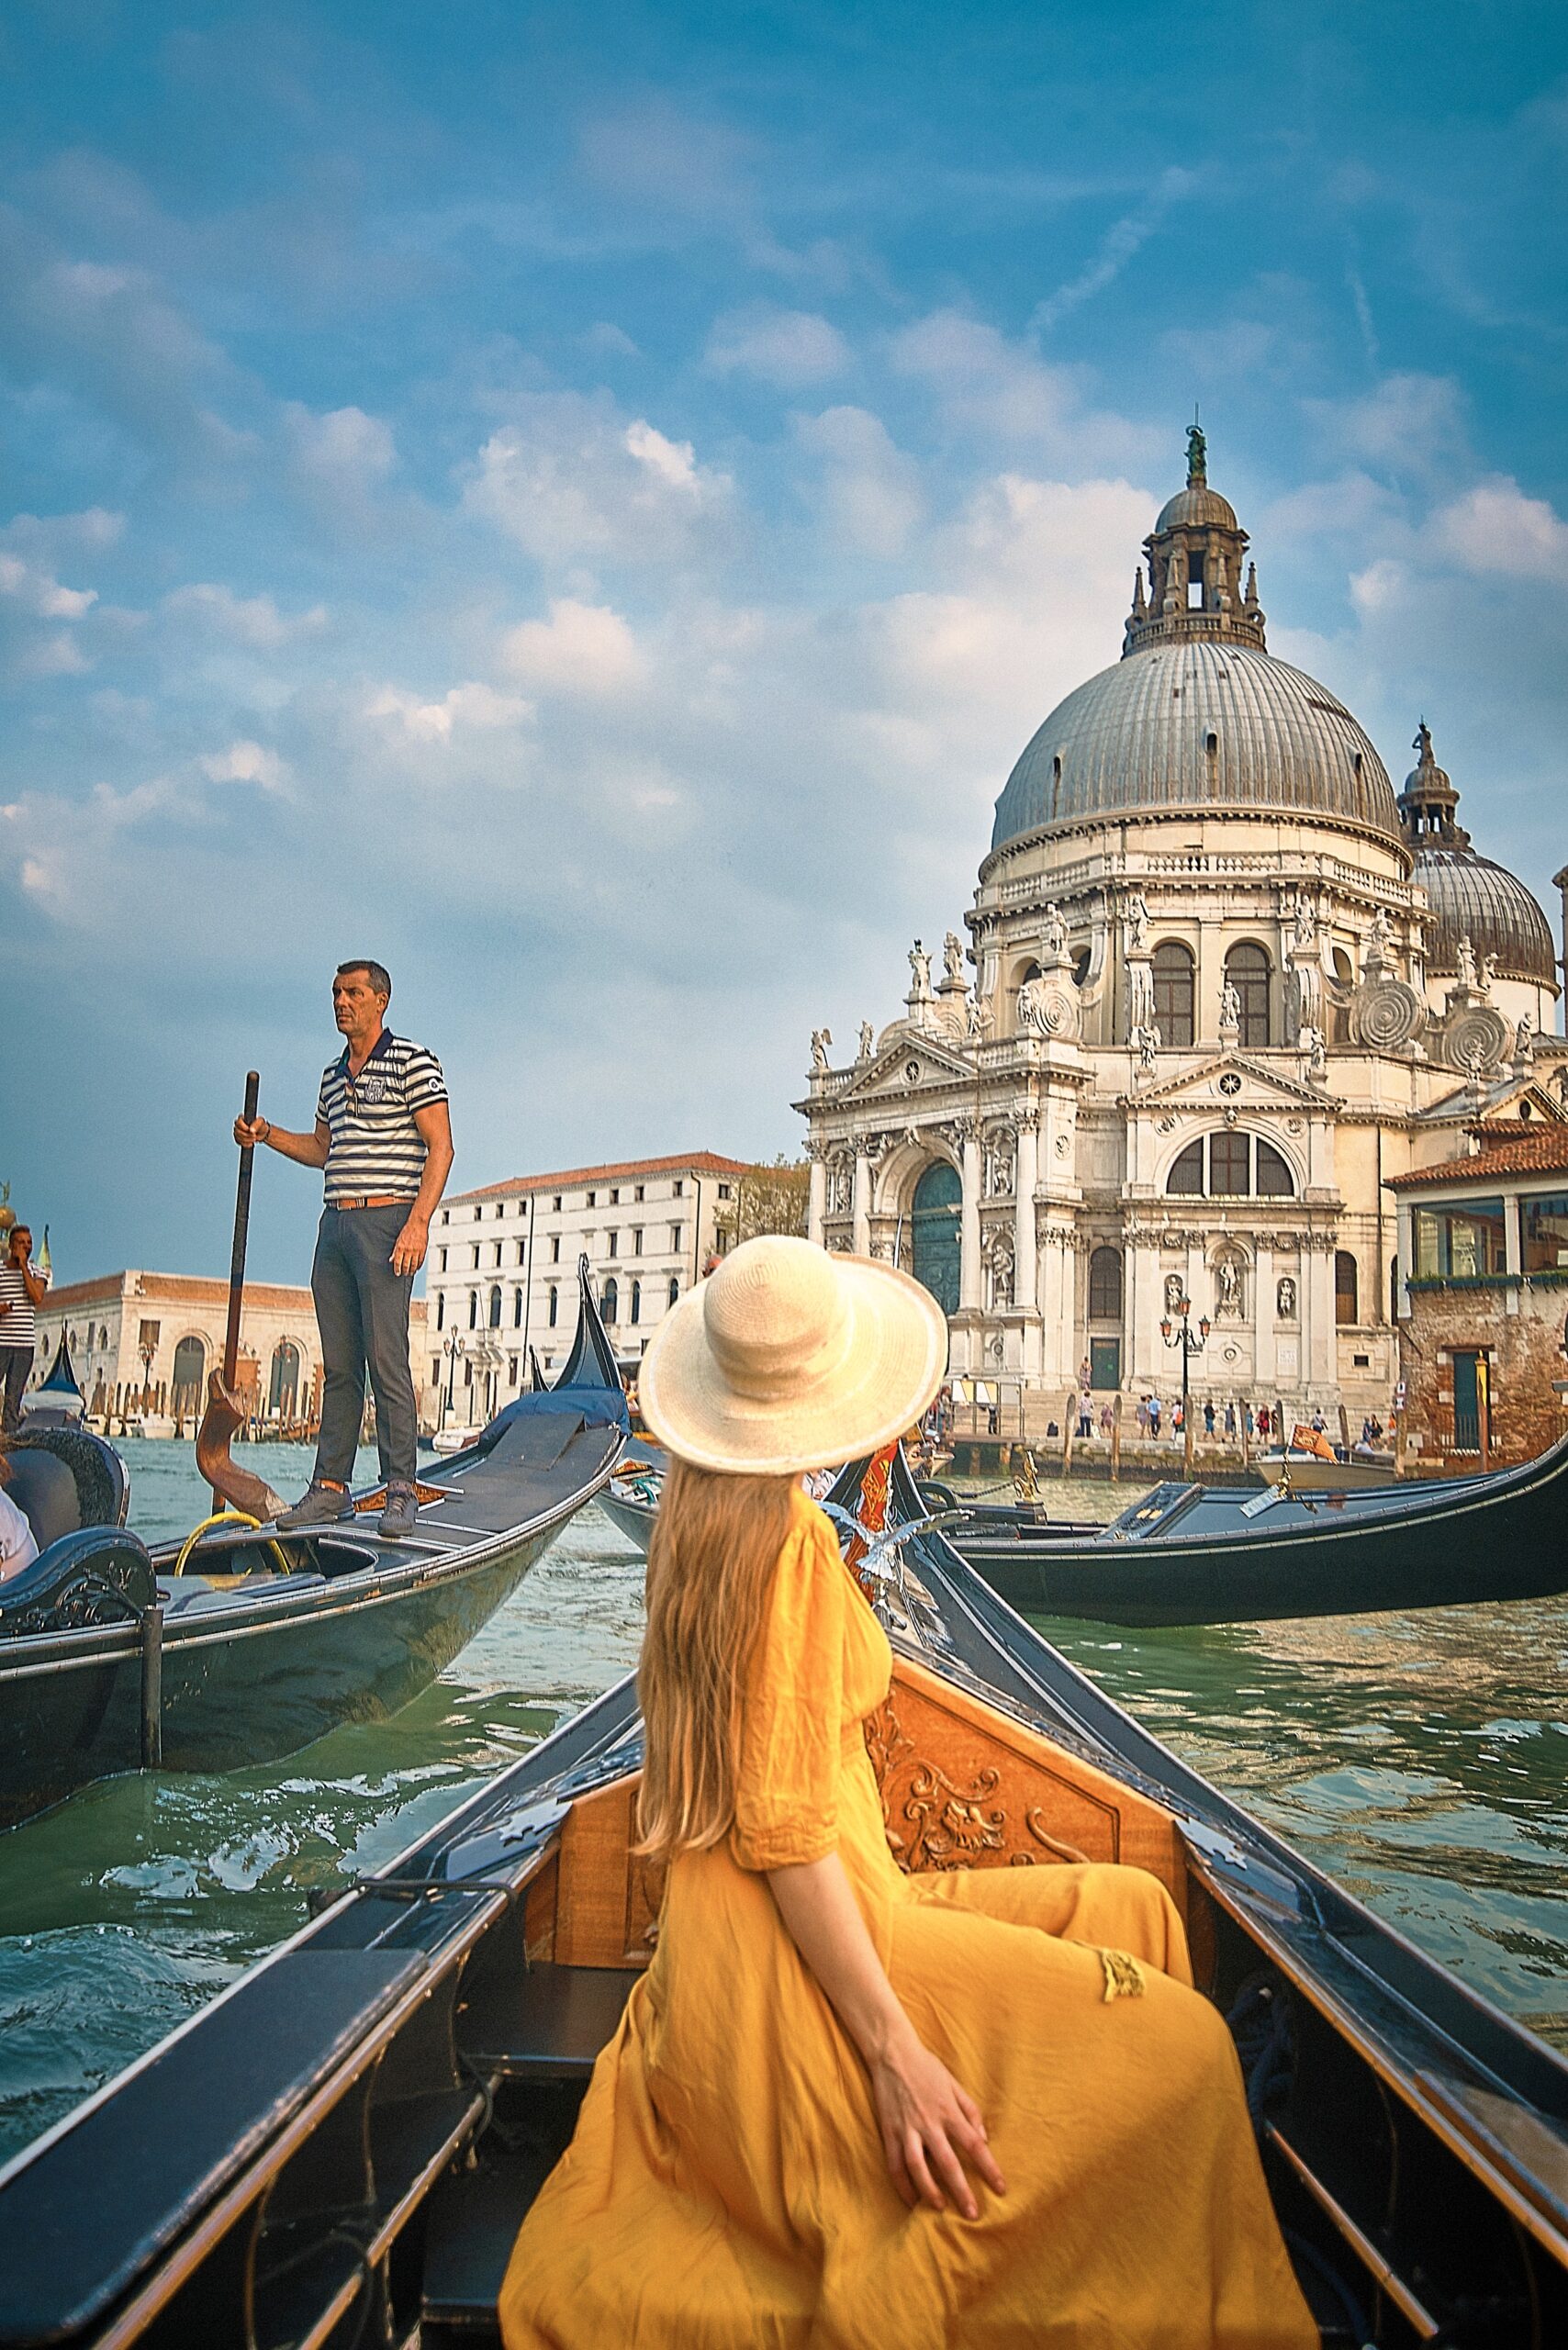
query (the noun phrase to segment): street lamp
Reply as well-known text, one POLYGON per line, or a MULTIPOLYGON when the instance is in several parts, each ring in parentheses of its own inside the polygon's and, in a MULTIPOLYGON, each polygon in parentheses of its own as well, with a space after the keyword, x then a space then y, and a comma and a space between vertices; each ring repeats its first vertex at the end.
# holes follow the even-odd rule
POLYGON ((1182 1360, 1182 1398, 1185 1473, 1190 1480, 1193 1474, 1194 1440, 1190 1401, 1190 1364, 1193 1357, 1203 1352, 1212 1326, 1209 1317, 1200 1317, 1197 1337, 1193 1332, 1190 1322, 1191 1300, 1184 1292, 1173 1304, 1180 1316, 1180 1326, 1175 1327, 1169 1314, 1159 1322, 1160 1334, 1166 1346, 1180 1348, 1182 1360))
POLYGON ((465 1350, 465 1340, 454 1331, 443 1342, 442 1351, 447 1357, 448 1370, 444 1394, 442 1399, 441 1407, 440 1427, 443 1429, 453 1407, 455 1361, 465 1350))

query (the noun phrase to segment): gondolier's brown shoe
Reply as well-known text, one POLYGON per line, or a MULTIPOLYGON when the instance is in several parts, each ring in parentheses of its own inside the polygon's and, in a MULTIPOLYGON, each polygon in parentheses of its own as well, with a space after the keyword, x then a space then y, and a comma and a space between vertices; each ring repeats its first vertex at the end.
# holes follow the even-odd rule
POLYGON ((352 1497, 346 1490, 313 1481, 307 1493, 295 1505, 279 1516, 276 1521, 279 1530, 290 1531, 338 1522, 353 1516, 352 1497))
POLYGON ((419 1505, 417 1495, 412 1484, 388 1480, 386 1502, 380 1518, 378 1531, 383 1539, 398 1539, 413 1533, 416 1529, 419 1505))

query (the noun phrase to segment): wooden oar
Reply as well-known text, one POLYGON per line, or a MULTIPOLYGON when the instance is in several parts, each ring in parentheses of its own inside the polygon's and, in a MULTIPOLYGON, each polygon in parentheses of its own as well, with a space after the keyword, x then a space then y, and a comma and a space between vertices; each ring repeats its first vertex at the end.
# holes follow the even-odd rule
MULTIPOLYGON (((254 1152, 252 1147, 241 1147, 223 1365, 209 1375, 207 1402, 195 1446, 198 1470, 213 1492, 215 1508, 226 1503, 264 1523, 273 1519, 287 1505, 263 1478, 231 1461, 230 1447, 246 1417, 236 1387, 240 1332, 254 1152)), ((259 1097, 259 1073, 247 1073, 243 1115, 246 1124, 254 1123, 259 1097)))

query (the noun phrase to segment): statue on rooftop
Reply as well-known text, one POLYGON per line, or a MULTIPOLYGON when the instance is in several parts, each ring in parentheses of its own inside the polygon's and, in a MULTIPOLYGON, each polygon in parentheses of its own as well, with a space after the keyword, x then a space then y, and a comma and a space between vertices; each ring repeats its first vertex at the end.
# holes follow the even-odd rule
POLYGON ((872 1024, 864 1020, 859 1025, 858 1052, 857 1058, 862 1062, 871 1060, 874 1050, 874 1031, 872 1024))
POLYGON ((830 1029, 824 1027, 812 1030, 811 1039, 811 1052, 812 1070, 817 1073, 825 1073, 829 1068, 827 1048, 833 1041, 830 1029))
POLYGON ((930 998, 931 956, 924 947, 922 940, 917 936, 908 957, 913 977, 912 994, 916 1001, 926 1001, 930 998))
POLYGON ((963 952, 962 944, 958 934, 949 930, 946 934, 944 946, 945 984, 960 989, 966 985, 963 969, 963 952))
POLYGON ((1206 486, 1206 437, 1195 420, 1193 424, 1187 429, 1188 456, 1188 486, 1193 487, 1206 486))

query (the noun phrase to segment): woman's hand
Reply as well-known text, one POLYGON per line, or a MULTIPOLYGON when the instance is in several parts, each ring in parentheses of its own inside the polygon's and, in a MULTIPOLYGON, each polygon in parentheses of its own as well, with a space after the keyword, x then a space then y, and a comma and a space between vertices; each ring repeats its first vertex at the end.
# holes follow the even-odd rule
POLYGON ((989 2147, 983 2119, 970 2096, 912 2030, 901 2036, 895 2052, 874 2060, 870 2065, 871 2087, 890 2173, 901 2198, 912 2210, 923 2202, 937 2211, 952 2206, 967 2220, 978 2219, 978 2206, 965 2169, 966 2163, 995 2195, 1005 2194, 1005 2181, 989 2147))
POLYGON ((812 1863, 778 1865, 766 1873, 783 1922, 801 1956, 834 2009, 867 2067, 887 2161, 895 2188, 911 2210, 923 2203, 938 2211, 953 2208, 970 2221, 980 2216, 965 2164, 998 2196, 1005 2192, 1004 2179, 988 2146, 985 2124, 972 2098, 920 2039, 893 1990, 872 1941, 837 1851, 812 1863))

